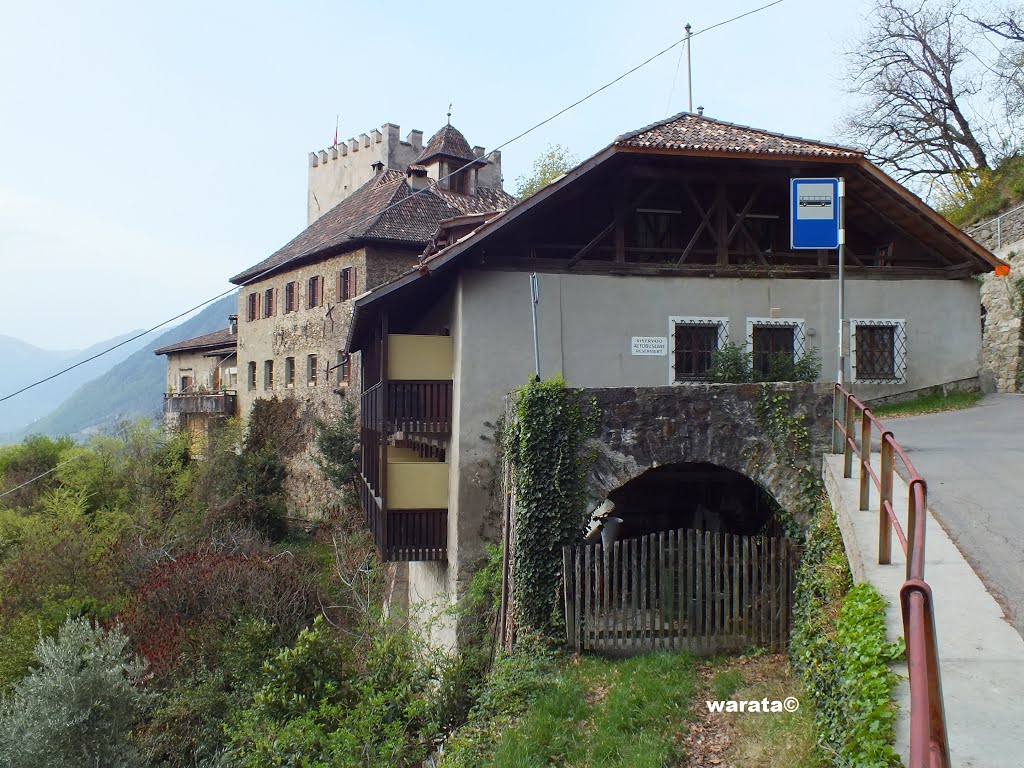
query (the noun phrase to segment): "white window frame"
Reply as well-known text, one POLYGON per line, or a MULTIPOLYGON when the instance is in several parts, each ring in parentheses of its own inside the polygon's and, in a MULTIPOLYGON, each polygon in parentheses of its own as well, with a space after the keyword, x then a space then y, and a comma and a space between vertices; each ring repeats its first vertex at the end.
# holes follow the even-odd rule
POLYGON ((906 320, 893 318, 860 318, 849 320, 849 340, 851 375, 852 381, 870 384, 904 384, 907 380, 907 374, 909 351, 906 330, 906 320), (895 377, 887 379, 871 378, 863 379, 858 376, 856 338, 856 330, 859 325, 870 326, 887 326, 895 328, 894 341, 895 347, 893 351, 895 377))
POLYGON ((675 326, 681 324, 687 325, 718 326, 718 351, 725 344, 729 342, 729 317, 716 316, 670 316, 668 326, 669 346, 668 379, 670 385, 684 385, 698 383, 707 383, 708 379, 676 380, 675 371, 676 350, 675 345, 675 326))
POLYGON ((799 318, 747 317, 746 322, 746 342, 745 349, 748 354, 753 355, 753 332, 756 327, 794 327, 794 360, 798 360, 806 351, 805 318, 799 318))

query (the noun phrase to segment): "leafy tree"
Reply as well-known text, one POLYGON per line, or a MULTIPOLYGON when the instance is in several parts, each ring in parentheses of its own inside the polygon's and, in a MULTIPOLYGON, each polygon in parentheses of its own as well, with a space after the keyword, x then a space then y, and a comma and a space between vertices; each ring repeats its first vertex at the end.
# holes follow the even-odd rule
POLYGON ((546 150, 534 161, 531 173, 521 176, 517 180, 517 196, 521 199, 532 195, 566 173, 577 165, 578 160, 569 150, 560 144, 549 144, 546 150))
POLYGON ((144 666, 127 651, 128 637, 117 628, 107 632, 86 619, 69 619, 61 627, 56 638, 42 638, 35 649, 38 664, 0 705, 0 766, 15 768, 77 768, 90 765, 128 768, 145 765, 141 754, 132 739, 132 730, 141 719, 152 697, 136 685, 142 678, 144 666))

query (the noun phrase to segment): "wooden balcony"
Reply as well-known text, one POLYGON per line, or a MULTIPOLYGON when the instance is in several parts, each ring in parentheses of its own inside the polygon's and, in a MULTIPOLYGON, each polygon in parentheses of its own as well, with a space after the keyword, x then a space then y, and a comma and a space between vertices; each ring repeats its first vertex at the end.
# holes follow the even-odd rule
POLYGON ((381 553, 382 559, 386 561, 443 561, 447 559, 447 540, 448 512, 447 508, 423 509, 400 509, 383 512, 380 499, 371 488, 367 478, 361 475, 359 481, 361 504, 368 526, 381 553))
POLYGON ((164 414, 196 414, 219 415, 235 415, 237 407, 237 395, 235 391, 224 391, 215 393, 201 392, 164 393, 164 414))
POLYGON ((410 435, 427 435, 446 436, 451 434, 453 388, 452 380, 392 380, 374 385, 361 394, 361 428, 385 435, 401 432, 410 435))

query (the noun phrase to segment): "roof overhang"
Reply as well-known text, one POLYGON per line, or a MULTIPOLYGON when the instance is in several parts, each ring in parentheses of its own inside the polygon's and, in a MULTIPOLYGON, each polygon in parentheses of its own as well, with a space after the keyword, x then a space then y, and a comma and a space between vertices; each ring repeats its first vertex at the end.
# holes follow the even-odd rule
POLYGON ((918 214, 990 268, 1008 267, 1004 262, 941 216, 914 194, 895 181, 862 155, 828 155, 743 152, 623 146, 612 143, 539 191, 490 219, 461 239, 425 259, 415 268, 393 280, 361 295, 354 302, 352 320, 346 340, 346 351, 357 351, 362 347, 369 315, 379 304, 403 295, 419 282, 451 267, 464 252, 533 209, 617 155, 680 156, 705 159, 752 160, 771 163, 845 165, 857 170, 874 183, 897 195, 918 214))

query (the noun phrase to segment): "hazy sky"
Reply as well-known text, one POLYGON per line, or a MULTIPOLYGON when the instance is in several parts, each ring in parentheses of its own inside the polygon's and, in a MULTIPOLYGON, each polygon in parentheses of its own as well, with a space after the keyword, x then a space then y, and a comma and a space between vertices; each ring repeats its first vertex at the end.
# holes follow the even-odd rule
MULTIPOLYGON (((606 0, 420 3, 384 2, 63 2, 0 0, 0 331, 47 348, 79 348, 130 329, 150 326, 227 288, 227 278, 262 259, 300 232, 305 224, 307 152, 330 145, 339 113, 343 140, 389 121, 430 134, 443 124, 449 102, 454 102, 453 122, 472 143, 492 148, 680 38, 686 21, 697 31, 768 1, 724 0, 686 3, 652 0, 636 5, 606 0)), ((694 39, 694 100, 709 116, 813 138, 834 138, 844 103, 841 50, 863 24, 867 0, 787 0, 772 8, 694 39)), ((561 142, 582 158, 609 143, 617 135, 687 108, 684 59, 671 103, 667 102, 679 56, 675 51, 503 151, 506 186, 510 190, 548 143, 561 142)))

